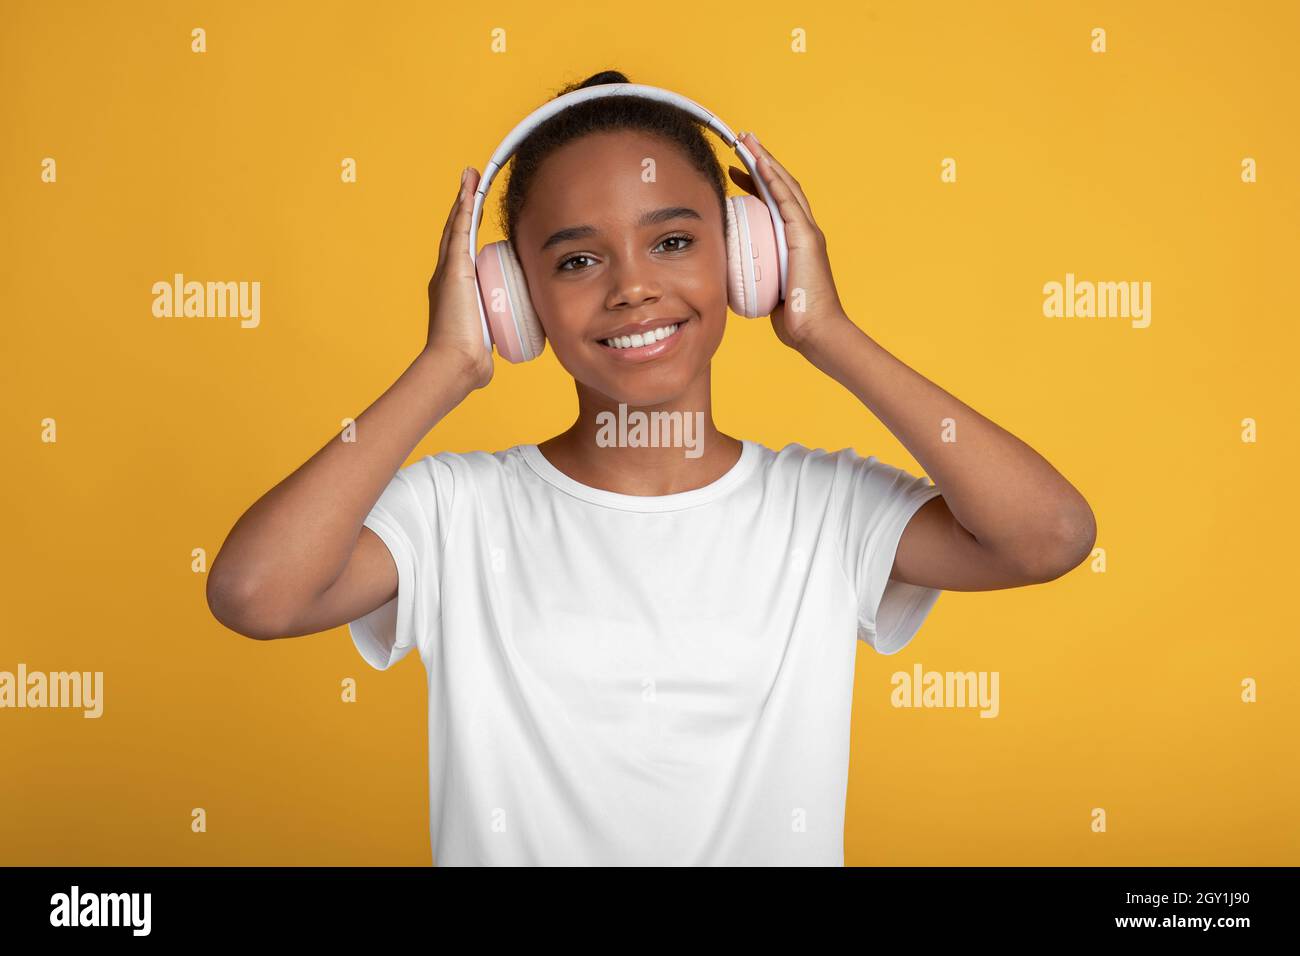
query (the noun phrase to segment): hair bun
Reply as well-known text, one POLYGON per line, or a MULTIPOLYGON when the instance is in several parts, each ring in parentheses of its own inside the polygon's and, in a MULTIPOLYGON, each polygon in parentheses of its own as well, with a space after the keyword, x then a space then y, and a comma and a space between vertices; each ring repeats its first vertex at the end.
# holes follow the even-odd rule
POLYGON ((630 82, 627 76, 618 71, 608 70, 593 75, 574 88, 581 89, 601 85, 630 82))

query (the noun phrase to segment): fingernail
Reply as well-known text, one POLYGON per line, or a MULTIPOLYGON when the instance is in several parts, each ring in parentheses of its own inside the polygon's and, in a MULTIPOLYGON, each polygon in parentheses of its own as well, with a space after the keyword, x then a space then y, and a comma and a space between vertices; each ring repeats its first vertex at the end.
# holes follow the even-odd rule
POLYGON ((464 185, 468 177, 469 169, 467 166, 462 172, 461 185, 464 185))
POLYGON ((755 142, 756 143, 760 143, 760 142, 756 134, 751 131, 749 135, 752 137, 755 142))

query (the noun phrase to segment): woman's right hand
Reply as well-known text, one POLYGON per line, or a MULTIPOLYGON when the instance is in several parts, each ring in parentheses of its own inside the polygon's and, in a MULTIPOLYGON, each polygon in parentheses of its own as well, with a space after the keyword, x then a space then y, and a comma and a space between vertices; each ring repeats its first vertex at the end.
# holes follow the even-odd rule
POLYGON ((463 362, 472 388, 482 388, 490 382, 494 369, 493 350, 484 348, 478 301, 478 291, 469 246, 469 229, 479 174, 472 167, 467 170, 445 224, 440 244, 438 262, 428 288, 430 309, 428 334, 425 350, 453 356, 463 362))

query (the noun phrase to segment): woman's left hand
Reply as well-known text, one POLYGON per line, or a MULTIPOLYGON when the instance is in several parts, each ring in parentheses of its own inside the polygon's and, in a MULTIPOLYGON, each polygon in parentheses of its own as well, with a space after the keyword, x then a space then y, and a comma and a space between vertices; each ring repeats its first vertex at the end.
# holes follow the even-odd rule
MULTIPOLYGON (((814 337, 836 323, 849 320, 841 305, 830 268, 825 236, 813 217, 809 203, 798 182, 750 132, 739 137, 756 159, 759 172, 778 207, 782 216, 788 253, 788 276, 786 300, 778 304, 770 316, 773 328, 782 344, 800 351, 814 337)), ((729 170, 730 177, 741 188, 761 199, 758 188, 746 171, 733 166, 729 170)))

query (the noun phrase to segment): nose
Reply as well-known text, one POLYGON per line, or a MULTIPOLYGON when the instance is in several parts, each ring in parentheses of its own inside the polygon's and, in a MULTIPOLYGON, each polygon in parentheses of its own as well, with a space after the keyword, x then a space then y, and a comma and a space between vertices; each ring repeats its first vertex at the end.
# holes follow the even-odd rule
POLYGON ((612 285, 606 300, 606 306, 610 309, 634 309, 644 304, 658 301, 662 296, 662 288, 655 274, 653 265, 627 258, 618 267, 611 271, 612 285))

